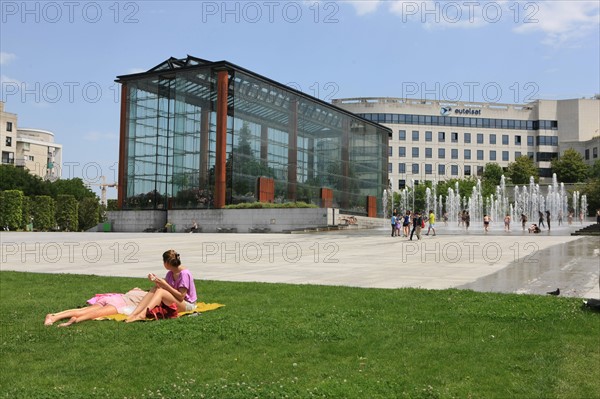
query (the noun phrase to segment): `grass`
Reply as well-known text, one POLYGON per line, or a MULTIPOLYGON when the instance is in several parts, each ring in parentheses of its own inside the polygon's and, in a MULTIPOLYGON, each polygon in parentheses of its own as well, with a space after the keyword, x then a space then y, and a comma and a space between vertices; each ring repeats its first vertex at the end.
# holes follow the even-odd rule
POLYGON ((65 328, 43 327, 44 314, 84 304, 84 300, 100 292, 123 292, 135 286, 148 287, 144 279, 0 272, 1 341, 0 398, 17 398, 314 398, 596 398, 600 396, 597 368, 600 363, 600 314, 580 309, 580 300, 571 298, 492 294, 455 290, 433 291, 413 289, 386 290, 320 286, 198 281, 200 301, 226 303, 224 308, 193 317, 147 323, 87 322, 65 328))

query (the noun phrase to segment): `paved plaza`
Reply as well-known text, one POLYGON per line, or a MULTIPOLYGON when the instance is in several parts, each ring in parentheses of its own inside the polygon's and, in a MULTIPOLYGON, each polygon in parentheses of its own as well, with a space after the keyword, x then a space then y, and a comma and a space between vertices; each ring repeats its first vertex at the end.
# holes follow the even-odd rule
POLYGON ((518 229, 508 233, 493 230, 487 234, 473 227, 469 232, 440 226, 436 236, 426 236, 420 241, 390 236, 388 229, 347 230, 319 233, 287 234, 88 233, 35 233, 1 232, 1 270, 9 270, 46 273, 69 273, 114 276, 143 277, 150 272, 163 275, 161 256, 165 250, 173 248, 181 254, 183 262, 199 280, 335 285, 374 288, 418 287, 428 289, 462 288, 480 291, 540 294, 560 288, 563 296, 600 298, 600 239, 596 237, 576 237, 569 234, 581 226, 564 227, 539 234, 529 234, 518 229))

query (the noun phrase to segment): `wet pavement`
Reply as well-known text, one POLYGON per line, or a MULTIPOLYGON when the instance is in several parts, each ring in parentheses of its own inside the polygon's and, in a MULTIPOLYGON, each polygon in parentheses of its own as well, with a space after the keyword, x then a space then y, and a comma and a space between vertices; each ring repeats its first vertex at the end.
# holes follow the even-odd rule
POLYGON ((469 231, 439 225, 436 236, 424 236, 420 241, 391 236, 387 228, 298 234, 203 234, 167 233, 34 233, 0 232, 1 269, 45 273, 69 273, 111 276, 143 277, 148 273, 164 274, 161 259, 162 252, 173 247, 181 254, 182 260, 198 280, 245 281, 300 284, 338 285, 371 288, 389 288, 416 287, 430 289, 460 288, 480 291, 542 294, 559 288, 564 296, 600 298, 600 237, 570 237, 571 232, 582 227, 573 225, 533 234, 517 230, 505 232, 496 225, 487 233, 473 226, 469 231))

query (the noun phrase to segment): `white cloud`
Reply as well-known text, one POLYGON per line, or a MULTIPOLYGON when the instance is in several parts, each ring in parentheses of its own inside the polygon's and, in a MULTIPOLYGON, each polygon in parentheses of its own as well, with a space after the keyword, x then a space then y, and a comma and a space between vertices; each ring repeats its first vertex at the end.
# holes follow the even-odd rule
POLYGON ((88 132, 83 136, 84 140, 89 141, 95 142, 106 141, 114 141, 118 139, 120 135, 113 133, 106 133, 92 132, 88 132))
POLYGON ((351 0, 350 3, 355 9, 358 15, 360 16, 372 13, 376 11, 382 2, 381 0, 351 0))
POLYGON ((598 34, 600 23, 600 4, 596 1, 550 1, 546 2, 535 2, 537 10, 531 10, 531 18, 537 22, 527 23, 523 23, 516 27, 514 31, 522 34, 538 32, 542 32, 546 35, 542 42, 544 44, 556 47, 577 42, 580 39, 592 33, 598 34))
POLYGON ((12 53, 2 52, 0 52, 0 65, 4 65, 7 64, 15 59, 16 59, 16 55, 12 53))

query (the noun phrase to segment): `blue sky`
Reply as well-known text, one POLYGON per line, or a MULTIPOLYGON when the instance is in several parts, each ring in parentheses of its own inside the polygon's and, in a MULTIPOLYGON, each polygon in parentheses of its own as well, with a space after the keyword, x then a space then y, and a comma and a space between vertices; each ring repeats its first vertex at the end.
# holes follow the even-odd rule
MULTIPOLYGON (((328 101, 334 98, 357 97, 398 97, 520 103, 539 98, 548 99, 589 97, 600 92, 600 1, 377 1, 300 1, 72 1, 42 2, 2 1, 0 8, 0 95, 6 111, 18 114, 18 126, 51 130, 63 148, 63 178, 79 177, 93 183, 105 174, 109 183, 115 180, 118 155, 119 114, 119 86, 114 82, 115 76, 147 70, 172 56, 182 58, 188 54, 213 61, 226 60, 328 101)), ((115 198, 116 192, 109 188, 109 198, 115 198)))

